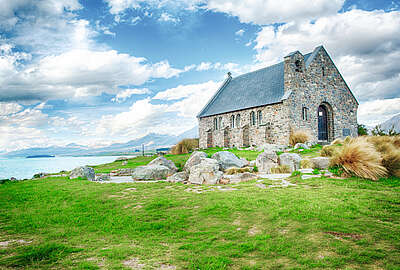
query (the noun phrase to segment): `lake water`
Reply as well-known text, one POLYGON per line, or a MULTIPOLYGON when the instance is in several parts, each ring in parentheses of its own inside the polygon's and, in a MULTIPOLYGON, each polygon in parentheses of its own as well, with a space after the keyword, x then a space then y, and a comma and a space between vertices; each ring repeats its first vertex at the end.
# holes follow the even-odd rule
POLYGON ((71 170, 77 167, 87 165, 96 165, 113 162, 119 156, 90 156, 86 157, 65 157, 43 158, 0 158, 0 179, 8 179, 12 177, 19 179, 28 179, 32 178, 34 174, 42 172, 50 173, 54 173, 58 172, 62 170, 71 170))

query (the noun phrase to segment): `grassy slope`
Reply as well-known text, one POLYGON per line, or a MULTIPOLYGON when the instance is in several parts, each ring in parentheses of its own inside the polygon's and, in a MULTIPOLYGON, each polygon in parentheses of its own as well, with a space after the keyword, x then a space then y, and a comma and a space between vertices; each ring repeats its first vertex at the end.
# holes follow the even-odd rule
MULTIPOLYGON (((20 240, 33 241, 26 243, 11 242, 8 247, 0 247, 0 268, 14 267, 21 268, 125 269, 124 260, 144 264, 144 269, 172 265, 180 269, 293 269, 327 268, 366 269, 398 269, 400 262, 400 178, 385 179, 375 182, 354 178, 341 180, 324 178, 307 180, 291 179, 299 186, 287 188, 261 189, 255 186, 255 181, 234 186, 239 190, 229 191, 208 191, 200 194, 184 191, 191 186, 169 183, 150 183, 102 184, 80 180, 55 178, 4 184, 0 186, 0 241, 20 240)), ((184 160, 188 155, 181 155, 170 159, 184 160)), ((97 168, 102 170, 111 169, 111 164, 97 168)), ((206 191, 212 187, 200 187, 206 191)), ((136 161, 147 162, 141 158, 136 161)))

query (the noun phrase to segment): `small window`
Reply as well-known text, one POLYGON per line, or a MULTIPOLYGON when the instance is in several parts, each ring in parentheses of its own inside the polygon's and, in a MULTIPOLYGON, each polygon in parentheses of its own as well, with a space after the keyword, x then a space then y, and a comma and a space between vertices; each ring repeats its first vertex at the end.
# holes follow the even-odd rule
POLYGON ((302 72, 301 61, 300 60, 296 60, 295 63, 295 71, 298 72, 302 72))
POLYGON ((250 121, 251 125, 255 126, 256 124, 255 113, 253 110, 250 114, 250 121))
POLYGON ((322 76, 325 76, 325 69, 326 68, 322 67, 322 76))
POLYGON ((214 118, 214 130, 218 130, 218 122, 217 118, 214 118))
POLYGON ((239 113, 236 117, 236 127, 239 128, 240 128, 240 115, 239 113))
POLYGON ((308 108, 307 107, 303 107, 302 110, 302 119, 305 121, 309 120, 308 119, 308 108))
POLYGON ((258 125, 261 125, 262 123, 262 111, 258 111, 257 115, 257 119, 258 125))
POLYGON ((235 117, 233 114, 231 117, 231 128, 235 128, 235 117))
POLYGON ((222 129, 222 117, 219 117, 218 124, 218 129, 222 129))

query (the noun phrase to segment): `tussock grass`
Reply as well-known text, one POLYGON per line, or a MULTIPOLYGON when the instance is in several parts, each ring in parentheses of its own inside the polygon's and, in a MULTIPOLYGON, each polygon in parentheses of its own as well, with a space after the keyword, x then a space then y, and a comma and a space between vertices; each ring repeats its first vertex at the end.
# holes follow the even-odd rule
POLYGON ((384 167, 388 170, 389 174, 399 177, 400 175, 400 136, 371 136, 366 139, 374 145, 377 151, 381 153, 382 159, 382 163, 384 167))
POLYGON ((366 138, 360 137, 356 139, 353 139, 348 143, 345 144, 336 151, 333 151, 330 163, 331 167, 337 166, 341 167, 345 173, 367 179, 378 180, 379 178, 387 176, 388 171, 382 164, 382 159, 381 155, 375 148, 373 144, 369 142, 366 138))
POLYGON ((191 152, 199 147, 199 139, 183 139, 176 145, 171 149, 171 154, 175 155, 182 154, 186 154, 190 152, 191 152))
POLYGON ((238 168, 234 167, 235 168, 230 168, 226 170, 225 171, 226 174, 231 175, 240 173, 249 172, 253 172, 253 168, 247 167, 242 168, 238 168))
POLYGON ((342 145, 343 144, 343 140, 341 138, 337 138, 331 142, 330 145, 342 145))
POLYGON ((290 173, 291 171, 289 166, 285 165, 280 165, 276 167, 270 169, 271 171, 271 173, 276 174, 286 173, 290 173))
POLYGON ((313 162, 312 164, 311 160, 307 159, 302 159, 300 162, 300 167, 303 169, 313 168, 313 162))
POLYGON ((329 157, 333 156, 334 153, 338 151, 338 145, 336 144, 332 144, 334 145, 327 145, 323 146, 320 154, 323 157, 329 157))
POLYGON ((307 132, 303 130, 291 130, 289 138, 289 143, 291 146, 295 146, 298 143, 304 143, 308 141, 309 140, 309 136, 308 132, 307 132))

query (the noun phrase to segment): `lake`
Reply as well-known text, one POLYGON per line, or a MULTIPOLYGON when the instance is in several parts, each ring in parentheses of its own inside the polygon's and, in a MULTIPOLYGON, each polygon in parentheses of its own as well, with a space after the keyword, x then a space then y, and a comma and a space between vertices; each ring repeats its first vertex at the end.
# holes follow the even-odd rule
POLYGON ((12 177, 19 179, 28 179, 32 178, 34 174, 42 172, 51 173, 55 173, 64 170, 68 171, 73 169, 79 166, 90 165, 97 165, 112 162, 120 156, 86 156, 84 157, 64 157, 42 158, 4 158, 0 157, 0 179, 8 179, 12 177))

